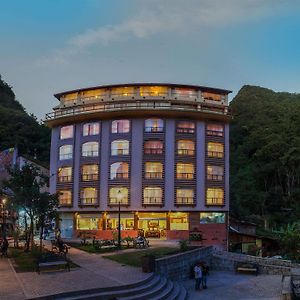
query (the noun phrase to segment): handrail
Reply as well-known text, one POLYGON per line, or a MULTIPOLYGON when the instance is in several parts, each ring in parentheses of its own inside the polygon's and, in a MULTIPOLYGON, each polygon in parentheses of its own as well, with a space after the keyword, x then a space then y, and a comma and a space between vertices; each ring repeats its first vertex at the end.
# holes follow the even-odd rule
POLYGON ((228 106, 213 107, 204 103, 188 104, 182 104, 167 102, 153 101, 149 101, 141 102, 133 101, 135 102, 117 103, 99 103, 91 105, 71 107, 67 107, 63 109, 60 109, 50 113, 46 113, 46 120, 50 120, 62 117, 71 116, 87 113, 96 112, 108 112, 124 110, 140 110, 147 109, 164 110, 166 109, 171 110, 205 112, 209 112, 217 114, 226 115, 228 114, 228 106))

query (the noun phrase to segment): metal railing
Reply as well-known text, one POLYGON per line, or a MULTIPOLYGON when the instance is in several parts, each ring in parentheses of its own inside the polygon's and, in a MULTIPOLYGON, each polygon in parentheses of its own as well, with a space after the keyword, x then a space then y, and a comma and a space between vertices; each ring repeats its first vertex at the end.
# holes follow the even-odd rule
POLYGON ((162 179, 163 175, 163 173, 161 172, 145 172, 145 178, 148 179, 162 179))
POLYGON ((88 151, 82 151, 82 156, 85 157, 97 157, 99 155, 99 151, 97 150, 94 151, 92 150, 88 151))
POLYGON ((71 182, 72 180, 72 176, 70 175, 66 175, 68 176, 58 176, 57 179, 59 183, 71 182))
POLYGON ((86 198, 81 197, 80 200, 80 204, 83 205, 93 205, 97 204, 97 199, 96 197, 92 197, 86 198))
POLYGON ((195 129, 193 128, 189 128, 177 127, 176 132, 179 133, 187 133, 192 134, 190 133, 195 133, 195 129))
POLYGON ((223 137, 223 131, 218 131, 210 130, 206 130, 206 134, 212 136, 216 136, 223 137))
POLYGON ((143 202, 143 204, 162 204, 162 197, 144 197, 143 202))
POLYGON ((224 156, 224 152, 214 151, 208 151, 207 153, 208 157, 215 158, 223 158, 224 156))
POLYGON ((223 179, 223 175, 211 174, 207 174, 207 179, 209 180, 218 181, 222 181, 223 179))
POLYGON ((112 205, 118 205, 119 203, 125 205, 129 204, 128 202, 128 198, 126 197, 125 199, 125 197, 120 199, 116 197, 110 197, 109 200, 109 204, 112 205))
POLYGON ((178 155, 182 155, 193 156, 195 154, 195 150, 191 149, 177 149, 177 153, 178 155))
POLYGON ((70 107, 59 109, 53 112, 46 114, 46 120, 50 120, 58 118, 72 116, 82 114, 97 112, 110 112, 124 110, 142 110, 146 109, 163 110, 179 110, 201 112, 207 112, 225 115, 229 114, 228 113, 228 107, 226 106, 215 107, 209 106, 203 103, 191 104, 187 104, 185 105, 172 102, 146 101, 142 101, 138 102, 134 101, 135 102, 117 103, 113 103, 97 104, 81 106, 70 107))
POLYGON ((125 148, 121 149, 113 149, 111 150, 111 154, 112 156, 123 155, 129 155, 129 148, 125 148))
POLYGON ((117 179, 128 179, 129 177, 129 173, 127 172, 117 172, 119 173, 112 174, 111 178, 112 180, 117 179))
POLYGON ((92 174, 82 174, 82 181, 93 181, 98 180, 98 174, 96 173, 92 174))
POLYGON ((163 154, 163 149, 161 148, 144 148, 144 154, 151 154, 158 155, 163 154))
POLYGON ((176 203, 174 204, 194 204, 194 198, 192 197, 176 197, 176 203))
POLYGON ((151 132, 149 133, 163 132, 163 127, 162 127, 149 126, 145 127, 145 132, 147 133, 151 132))
POLYGON ((209 197, 211 198, 207 198, 206 201, 206 205, 223 205, 224 203, 223 198, 219 197, 217 198, 213 197, 209 197))
POLYGON ((178 173, 177 171, 176 178, 179 179, 185 179, 189 180, 194 179, 194 173, 178 173))

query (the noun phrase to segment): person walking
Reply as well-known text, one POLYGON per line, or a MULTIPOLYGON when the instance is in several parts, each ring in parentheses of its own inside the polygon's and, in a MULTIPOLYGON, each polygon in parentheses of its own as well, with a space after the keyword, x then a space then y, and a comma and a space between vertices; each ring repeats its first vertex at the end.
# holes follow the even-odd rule
POLYGON ((200 287, 202 279, 202 271, 201 266, 199 262, 197 262, 194 268, 195 285, 195 290, 200 290, 200 287))

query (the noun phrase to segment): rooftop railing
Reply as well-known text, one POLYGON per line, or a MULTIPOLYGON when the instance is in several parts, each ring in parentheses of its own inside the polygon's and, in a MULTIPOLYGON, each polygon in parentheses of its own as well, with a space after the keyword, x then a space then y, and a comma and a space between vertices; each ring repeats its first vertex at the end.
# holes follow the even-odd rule
POLYGON ((132 110, 143 110, 147 109, 156 110, 168 110, 183 111, 204 112, 208 112, 221 115, 228 115, 228 106, 211 106, 204 103, 183 104, 167 102, 153 101, 149 102, 147 101, 139 102, 133 101, 135 102, 117 103, 108 103, 79 106, 57 109, 56 111, 46 114, 46 121, 49 120, 66 117, 83 114, 86 114, 100 112, 108 112, 132 110))

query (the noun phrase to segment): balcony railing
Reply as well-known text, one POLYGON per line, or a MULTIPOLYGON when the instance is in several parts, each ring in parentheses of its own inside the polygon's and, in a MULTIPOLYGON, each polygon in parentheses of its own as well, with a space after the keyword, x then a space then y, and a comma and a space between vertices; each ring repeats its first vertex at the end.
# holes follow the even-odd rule
POLYGON ((218 197, 218 198, 213 197, 211 198, 207 198, 206 205, 223 205, 224 203, 223 199, 222 197, 218 197))
POLYGON ((177 153, 178 155, 182 155, 193 156, 195 154, 195 150, 191 149, 177 149, 177 153))
POLYGON ((215 158, 222 158, 224 157, 224 153, 223 152, 215 151, 208 151, 207 153, 208 157, 215 158))
POLYGON ((82 156, 85 157, 97 157, 99 154, 98 150, 91 150, 89 151, 82 151, 82 156))
POLYGON ((145 178, 148 179, 162 179, 163 175, 162 172, 145 172, 145 178))
POLYGON ((218 107, 216 107, 202 103, 185 104, 185 105, 174 102, 170 103, 171 102, 147 101, 143 101, 139 102, 133 101, 135 102, 117 103, 96 104, 90 105, 80 106, 68 107, 64 109, 57 109, 56 111, 46 114, 46 120, 50 120, 58 118, 72 116, 80 114, 84 114, 96 112, 110 112, 124 110, 143 110, 147 109, 162 110, 172 110, 185 111, 204 112, 208 112, 216 114, 227 115, 228 113, 228 107, 221 105, 218 107))
POLYGON ((149 133, 163 132, 163 127, 156 127, 152 126, 149 126, 145 127, 145 132, 147 133, 151 132, 149 133))
POLYGON ((127 172, 122 172, 124 173, 117 172, 119 173, 112 174, 111 178, 112 180, 117 179, 128 179, 129 177, 129 173, 127 172))
POLYGON ((162 204, 162 197, 144 197, 143 202, 143 204, 162 204))
POLYGON ((186 133, 191 134, 195 132, 195 129, 193 128, 189 128, 177 127, 177 130, 176 128, 177 133, 186 133))
POLYGON ((212 130, 208 130, 207 129, 206 134, 210 136, 214 136, 223 137, 223 131, 216 131, 212 130))
POLYGON ((59 183, 64 183, 73 181, 72 180, 72 176, 70 175, 66 175, 68 176, 58 176, 57 178, 59 183))
POLYGON ((176 203, 177 205, 184 204, 194 204, 194 197, 177 197, 176 199, 176 203))
POLYGON ((118 205, 120 203, 122 205, 128 205, 128 198, 122 198, 120 199, 116 197, 110 197, 109 200, 109 204, 112 205, 118 205))
POLYGON ((82 174, 82 181, 93 181, 98 180, 98 174, 96 173, 94 174, 82 174))
POLYGON ((194 179, 194 173, 177 173, 177 174, 176 178, 179 179, 189 180, 194 179))
POLYGON ((122 155, 129 155, 129 149, 127 148, 123 148, 125 149, 114 149, 111 151, 111 155, 113 156, 122 155))
POLYGON ((72 206, 72 200, 68 198, 64 199, 65 198, 60 198, 59 201, 59 206, 72 206))
POLYGON ((208 180, 217 181, 222 181, 223 179, 223 175, 211 174, 207 174, 207 178, 208 180))
POLYGON ((97 197, 90 197, 88 198, 80 198, 80 204, 83 205, 93 205, 97 204, 97 197))
POLYGON ((144 154, 148 154, 159 155, 163 154, 163 149, 159 148, 145 148, 144 150, 144 154))

